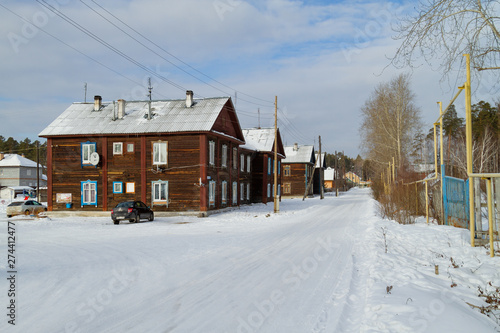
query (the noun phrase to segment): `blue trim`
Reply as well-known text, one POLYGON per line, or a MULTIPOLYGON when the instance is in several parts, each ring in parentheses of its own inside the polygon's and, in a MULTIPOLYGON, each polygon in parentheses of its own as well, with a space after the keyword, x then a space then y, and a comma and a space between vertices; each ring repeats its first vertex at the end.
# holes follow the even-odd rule
POLYGON ((123 193, 123 182, 113 182, 113 193, 123 193), (120 184, 121 186, 121 190, 119 191, 115 191, 115 184, 120 184))
POLYGON ((81 206, 96 206, 97 208, 98 190, 97 185, 97 181, 92 181, 88 180, 86 181, 81 181, 81 206), (96 201, 92 202, 85 203, 83 199, 84 199, 84 193, 83 195, 84 188, 83 188, 85 184, 95 184, 95 200, 96 201))

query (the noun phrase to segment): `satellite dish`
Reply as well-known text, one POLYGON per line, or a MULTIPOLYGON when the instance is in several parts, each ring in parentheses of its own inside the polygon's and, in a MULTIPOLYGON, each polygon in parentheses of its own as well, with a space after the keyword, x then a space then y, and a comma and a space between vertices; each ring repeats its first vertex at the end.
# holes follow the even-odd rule
POLYGON ((100 157, 98 153, 97 152, 93 152, 90 156, 90 163, 95 166, 96 165, 99 163, 100 157))

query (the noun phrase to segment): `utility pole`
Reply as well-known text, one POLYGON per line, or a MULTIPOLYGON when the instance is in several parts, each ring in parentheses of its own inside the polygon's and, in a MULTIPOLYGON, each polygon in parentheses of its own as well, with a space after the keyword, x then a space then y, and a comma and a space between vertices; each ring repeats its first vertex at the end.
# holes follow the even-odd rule
POLYGON ((322 165, 322 160, 321 141, 321 136, 319 136, 319 177, 320 195, 320 199, 324 199, 324 188, 323 184, 322 165))
MULTIPOLYGON (((277 154, 278 146, 277 125, 277 96, 275 96, 275 123, 274 154, 274 207, 274 213, 278 213, 279 211, 279 204, 277 192, 278 190, 278 167, 277 154)), ((259 126, 260 128, 260 123, 259 126)))

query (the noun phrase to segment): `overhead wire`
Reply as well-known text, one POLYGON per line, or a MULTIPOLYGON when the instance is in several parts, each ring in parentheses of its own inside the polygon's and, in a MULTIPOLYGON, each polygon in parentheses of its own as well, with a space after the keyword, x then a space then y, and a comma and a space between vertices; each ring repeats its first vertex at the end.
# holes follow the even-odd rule
MULTIPOLYGON (((233 88, 219 81, 195 68, 162 47, 146 36, 135 29, 112 13, 102 6, 95 1, 91 0, 92 2, 111 16, 141 37, 159 49, 175 59, 188 67, 194 71, 218 84, 245 96, 273 105, 274 103, 271 101, 265 100, 261 98, 253 96, 233 88)), ((187 74, 205 83, 218 90, 227 94, 228 93, 204 81, 188 72, 175 64, 169 60, 162 57, 162 58, 170 63, 187 74)), ((80 1, 110 23, 126 34, 130 37, 153 52, 151 49, 143 44, 107 19, 102 15, 87 5, 84 1, 80 0, 80 1)), ((240 98, 242 100, 246 102, 262 106, 270 106, 268 105, 263 105, 240 98)))

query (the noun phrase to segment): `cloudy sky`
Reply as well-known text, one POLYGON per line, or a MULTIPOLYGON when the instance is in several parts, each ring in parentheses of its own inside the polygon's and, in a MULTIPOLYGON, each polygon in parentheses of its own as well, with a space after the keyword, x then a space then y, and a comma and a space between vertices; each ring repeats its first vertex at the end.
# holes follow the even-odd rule
MULTIPOLYGON (((273 126, 274 98, 278 95, 279 125, 285 144, 318 144, 318 135, 322 136, 323 152, 343 151, 352 158, 361 153, 359 146, 360 109, 378 83, 390 81, 397 74, 410 71, 390 67, 387 58, 394 54, 399 42, 394 40, 392 28, 400 17, 413 11, 416 1, 336 1, 314 0, 303 1, 283 0, 254 1, 232 0, 128 0, 92 1, 46 0, 16 1, 0 0, 0 135, 21 140, 27 137, 36 140, 38 133, 73 102, 84 102, 87 83, 87 101, 92 101, 94 95, 101 95, 104 101, 146 99, 148 80, 151 76, 154 99, 176 99, 185 97, 185 90, 193 90, 196 97, 232 96, 242 127, 273 126)), ((436 101, 448 102, 465 79, 462 72, 441 83, 441 75, 423 62, 420 67, 412 71, 412 87, 426 127, 431 127, 439 114, 436 101)), ((476 86, 477 98, 494 101, 488 87, 499 80, 491 76, 484 78, 481 85, 476 86)), ((459 101, 456 109, 463 114, 459 101)))

